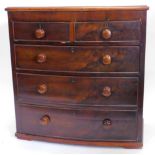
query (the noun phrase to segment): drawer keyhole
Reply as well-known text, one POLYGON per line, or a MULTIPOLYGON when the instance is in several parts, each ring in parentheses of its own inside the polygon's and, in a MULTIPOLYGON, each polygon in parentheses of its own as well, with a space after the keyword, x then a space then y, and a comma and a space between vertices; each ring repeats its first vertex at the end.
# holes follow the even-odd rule
POLYGON ((75 83, 76 81, 76 80, 72 78, 70 81, 71 83, 75 83))
POLYGON ((75 51, 73 47, 71 50, 71 53, 75 53, 75 51))

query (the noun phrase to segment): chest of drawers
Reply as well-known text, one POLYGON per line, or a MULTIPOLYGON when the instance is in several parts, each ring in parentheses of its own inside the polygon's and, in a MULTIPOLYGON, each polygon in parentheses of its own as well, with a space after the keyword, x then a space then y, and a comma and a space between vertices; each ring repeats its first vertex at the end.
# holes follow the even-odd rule
POLYGON ((81 7, 57 8, 53 7, 45 8, 7 8, 9 20, 9 28, 14 92, 17 130, 16 135, 18 138, 30 140, 40 140, 53 142, 105 146, 115 146, 133 148, 137 148, 142 147, 143 143, 142 137, 143 129, 143 97, 144 75, 145 46, 146 26, 146 16, 147 6, 136 6, 134 7, 81 7))

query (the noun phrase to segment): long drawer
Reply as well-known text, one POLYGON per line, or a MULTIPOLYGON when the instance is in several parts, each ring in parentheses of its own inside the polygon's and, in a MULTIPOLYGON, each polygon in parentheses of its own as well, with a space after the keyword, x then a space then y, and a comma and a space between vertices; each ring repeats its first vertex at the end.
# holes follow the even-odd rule
POLYGON ((34 70, 38 70, 58 72, 74 72, 85 73, 118 72, 116 73, 125 72, 139 72, 139 55, 140 55, 138 46, 102 46, 90 47, 92 46, 80 47, 81 46, 71 47, 73 46, 68 47, 62 46, 64 47, 56 46, 44 46, 36 45, 38 46, 26 45, 15 45, 16 59, 16 68, 19 69, 34 70))
POLYGON ((71 110, 53 109, 45 108, 41 108, 21 106, 20 109, 20 132, 22 133, 43 136, 54 137, 59 138, 63 138, 81 140, 101 141, 105 140, 106 141, 134 141, 137 139, 137 115, 136 111, 104 111, 100 112, 96 111, 91 111, 83 110, 85 111, 71 110))
POLYGON ((138 85, 138 78, 134 77, 87 77, 65 76, 46 75, 26 74, 17 74, 18 88, 18 93, 17 95, 18 99, 27 100, 31 100, 35 102, 35 104, 47 105, 56 104, 54 105, 63 104, 71 105, 88 106, 99 106, 118 105, 123 106, 121 105, 135 106, 137 105, 138 85))

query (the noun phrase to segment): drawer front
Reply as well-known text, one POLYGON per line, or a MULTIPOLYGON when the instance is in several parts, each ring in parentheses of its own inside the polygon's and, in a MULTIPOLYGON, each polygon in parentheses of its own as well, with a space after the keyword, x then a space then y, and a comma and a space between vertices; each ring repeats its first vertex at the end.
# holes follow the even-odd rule
POLYGON ((114 77, 86 77, 64 76, 37 75, 21 74, 17 74, 18 84, 18 99, 29 100, 35 101, 35 104, 54 105, 58 105, 63 104, 81 106, 90 106, 121 105, 137 105, 138 78, 114 77))
POLYGON ((14 40, 21 41, 69 41, 69 23, 61 22, 52 22, 54 23, 46 22, 14 22, 14 26, 13 24, 14 30, 14 40))
POLYGON ((110 21, 106 22, 80 22, 76 23, 75 28, 75 35, 76 41, 102 41, 100 42, 105 41, 139 41, 140 39, 140 31, 141 33, 140 26, 141 26, 140 21, 110 21))
POLYGON ((137 116, 136 111, 104 111, 100 112, 96 111, 88 111, 68 110, 54 109, 42 108, 28 107, 22 106, 20 113, 20 120, 21 132, 34 135, 46 136, 50 137, 63 138, 73 139, 103 141, 101 140, 110 141, 121 141, 126 140, 130 141, 135 141, 137 136, 137 116))
POLYGON ((137 46, 109 46, 105 47, 101 46, 95 47, 74 47, 42 46, 36 45, 38 46, 15 45, 16 59, 16 66, 18 69, 39 70, 44 70, 58 72, 73 72, 88 73, 95 72, 93 73, 102 72, 139 72, 139 47, 137 46))

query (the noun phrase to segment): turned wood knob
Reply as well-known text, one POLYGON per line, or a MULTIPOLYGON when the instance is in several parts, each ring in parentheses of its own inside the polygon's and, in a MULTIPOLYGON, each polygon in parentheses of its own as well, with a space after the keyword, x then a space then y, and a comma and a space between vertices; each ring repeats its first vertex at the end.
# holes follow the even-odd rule
POLYGON ((111 64, 111 56, 110 55, 107 55, 103 56, 103 64, 104 64, 106 65, 111 64))
POLYGON ((46 55, 43 53, 41 53, 37 55, 37 61, 38 63, 42 63, 46 62, 46 55))
POLYGON ((103 88, 103 90, 102 95, 106 97, 109 97, 111 94, 111 88, 107 86, 103 88))
POLYGON ((48 115, 44 115, 40 120, 40 124, 43 125, 48 125, 50 121, 50 117, 48 115))
POLYGON ((45 31, 42 29, 40 28, 36 30, 35 33, 35 37, 38 39, 40 39, 44 37, 45 35, 45 31))
POLYGON ((104 29, 102 32, 102 36, 104 39, 108 39, 111 38, 111 31, 108 29, 104 29))
POLYGON ((40 84, 37 89, 38 93, 41 94, 45 94, 47 91, 47 85, 45 84, 40 84))
POLYGON ((103 125, 106 126, 111 126, 112 125, 112 121, 109 119, 104 119, 103 121, 103 125))

